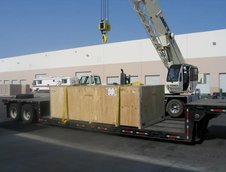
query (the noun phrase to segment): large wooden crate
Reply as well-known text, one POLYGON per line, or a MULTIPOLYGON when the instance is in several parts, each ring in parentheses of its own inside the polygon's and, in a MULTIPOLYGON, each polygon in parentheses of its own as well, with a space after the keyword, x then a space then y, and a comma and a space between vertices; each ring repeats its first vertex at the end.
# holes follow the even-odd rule
POLYGON ((68 110, 67 105, 68 107, 67 98, 67 87, 62 86, 58 86, 56 87, 50 87, 50 110, 51 118, 57 118, 64 119, 68 119, 68 110))
POLYGON ((72 87, 68 87, 68 111, 69 119, 73 120, 86 121, 91 123, 93 122, 97 123, 112 124, 117 126, 119 122, 119 87, 117 86, 70 86, 72 87))
POLYGON ((164 99, 164 86, 124 86, 120 88, 120 125, 125 126, 130 126, 134 127, 143 128, 162 120, 164 116, 165 112, 164 99))

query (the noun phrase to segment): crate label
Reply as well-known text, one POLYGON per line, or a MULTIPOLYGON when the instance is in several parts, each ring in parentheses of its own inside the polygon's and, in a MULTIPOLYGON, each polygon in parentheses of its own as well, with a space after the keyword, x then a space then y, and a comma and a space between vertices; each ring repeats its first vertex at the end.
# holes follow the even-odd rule
POLYGON ((110 96, 116 96, 116 92, 115 88, 107 88, 107 95, 110 96))

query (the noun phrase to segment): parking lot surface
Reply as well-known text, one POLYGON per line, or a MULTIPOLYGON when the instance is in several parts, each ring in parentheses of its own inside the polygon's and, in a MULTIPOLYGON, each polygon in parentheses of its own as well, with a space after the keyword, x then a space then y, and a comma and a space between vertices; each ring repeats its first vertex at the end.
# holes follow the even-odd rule
POLYGON ((27 125, 7 120, 4 107, 0 106, 0 171, 5 172, 29 172, 52 171, 56 172, 69 171, 82 171, 87 172, 92 171, 96 172, 105 171, 124 171, 136 172, 157 171, 161 172, 182 171, 193 171, 226 172, 226 115, 219 116, 218 118, 212 120, 209 126, 206 139, 202 144, 191 145, 180 143, 168 142, 115 135, 56 127, 43 123, 27 125))

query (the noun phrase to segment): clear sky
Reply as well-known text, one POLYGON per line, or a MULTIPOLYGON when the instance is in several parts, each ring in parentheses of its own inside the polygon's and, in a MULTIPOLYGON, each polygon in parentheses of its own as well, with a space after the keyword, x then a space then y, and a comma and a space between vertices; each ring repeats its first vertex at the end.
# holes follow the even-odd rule
MULTIPOLYGON (((98 24, 100 20, 100 0, 0 0, 0 58, 22 55, 77 47, 101 44, 101 36, 98 30, 98 24)), ((179 34, 222 29, 226 29, 226 0, 159 0, 162 9, 167 22, 171 29, 175 34, 179 34)), ((128 0, 109 0, 110 6, 110 21, 112 29, 109 35, 109 42, 115 42, 147 38, 146 33, 137 15, 132 9, 128 0)))

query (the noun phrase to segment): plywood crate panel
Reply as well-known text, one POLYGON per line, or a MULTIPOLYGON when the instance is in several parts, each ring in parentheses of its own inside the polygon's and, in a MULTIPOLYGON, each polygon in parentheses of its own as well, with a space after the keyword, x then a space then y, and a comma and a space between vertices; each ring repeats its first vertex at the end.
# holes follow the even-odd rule
POLYGON ((112 124, 118 126, 119 122, 119 91, 120 87, 118 86, 101 86, 99 87, 95 87, 101 92, 100 95, 101 95, 100 100, 101 106, 100 104, 101 110, 101 116, 97 119, 99 120, 94 122, 96 122, 108 124, 112 124))
POLYGON ((125 86, 120 88, 120 125, 131 126, 139 126, 140 120, 140 87, 136 86, 125 86))
POLYGON ((69 118, 72 120, 86 121, 91 123, 93 122, 98 123, 111 124, 118 125, 119 105, 119 87, 117 86, 78 86, 68 87, 68 106, 69 118))
MULTIPOLYGON (((69 119, 71 120, 75 120, 91 122, 91 116, 98 111, 98 109, 94 110, 93 108, 95 107, 94 102, 94 87, 86 86, 70 86, 72 87, 68 87, 68 111, 69 119)), ((95 99, 97 99, 96 97, 95 99)))
POLYGON ((143 128, 155 123, 161 120, 164 116, 164 86, 122 86, 120 89, 120 125, 125 126, 130 126, 134 127, 143 128))
POLYGON ((50 87, 50 113, 52 118, 63 118, 67 119, 67 90, 66 92, 67 87, 62 86, 59 86, 55 87, 50 87))

